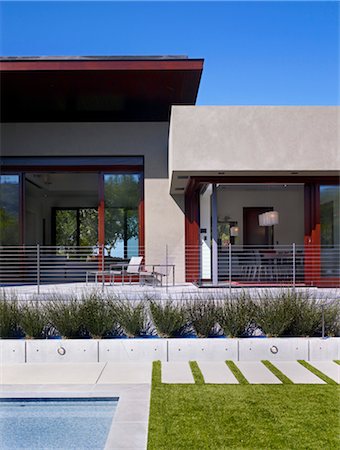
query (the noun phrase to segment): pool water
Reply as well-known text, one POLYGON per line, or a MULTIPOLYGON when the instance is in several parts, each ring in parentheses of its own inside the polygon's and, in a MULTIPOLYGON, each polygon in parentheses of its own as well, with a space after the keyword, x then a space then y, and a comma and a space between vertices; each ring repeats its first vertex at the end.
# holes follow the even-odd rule
POLYGON ((0 449, 28 449, 32 450, 53 449, 63 450, 104 449, 113 418, 118 402, 118 398, 100 398, 50 398, 0 399, 0 449))

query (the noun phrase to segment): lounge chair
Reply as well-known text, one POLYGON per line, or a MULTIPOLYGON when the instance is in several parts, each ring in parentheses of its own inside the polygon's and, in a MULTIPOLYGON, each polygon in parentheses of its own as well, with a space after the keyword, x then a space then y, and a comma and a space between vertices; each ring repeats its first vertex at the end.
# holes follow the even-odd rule
POLYGON ((137 257, 135 256, 130 259, 129 263, 121 263, 111 264, 110 267, 110 274, 111 274, 113 278, 113 282, 114 282, 114 278, 117 274, 118 275, 122 277, 122 283, 124 284, 125 277, 129 277, 129 282, 131 285, 131 279, 134 277, 139 276, 139 275, 141 268, 141 264, 143 259, 144 258, 139 256, 137 257))

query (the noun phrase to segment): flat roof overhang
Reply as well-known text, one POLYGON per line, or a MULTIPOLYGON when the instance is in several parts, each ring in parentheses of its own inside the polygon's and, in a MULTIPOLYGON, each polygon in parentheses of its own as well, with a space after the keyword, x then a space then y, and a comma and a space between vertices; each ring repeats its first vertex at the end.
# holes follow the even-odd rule
POLYGON ((203 59, 191 59, 180 56, 165 56, 161 57, 0 57, 1 111, 1 122, 66 122, 169 121, 171 105, 195 105, 203 67, 203 59))

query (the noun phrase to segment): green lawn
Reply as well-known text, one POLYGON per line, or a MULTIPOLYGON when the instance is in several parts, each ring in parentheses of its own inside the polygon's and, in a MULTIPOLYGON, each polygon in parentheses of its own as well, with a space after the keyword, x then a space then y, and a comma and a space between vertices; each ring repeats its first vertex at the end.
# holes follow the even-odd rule
POLYGON ((340 387, 333 385, 251 385, 247 384, 237 385, 202 385, 198 367, 191 365, 197 385, 166 385, 160 383, 160 363, 154 363, 149 430, 148 450, 161 450, 246 449, 259 450, 282 449, 292 450, 297 449, 338 450, 340 446, 340 387))

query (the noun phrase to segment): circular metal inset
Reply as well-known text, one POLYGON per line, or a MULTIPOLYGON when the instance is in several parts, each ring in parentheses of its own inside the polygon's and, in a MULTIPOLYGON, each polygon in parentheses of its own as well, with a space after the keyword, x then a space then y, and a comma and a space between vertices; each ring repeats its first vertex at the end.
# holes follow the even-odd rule
POLYGON ((67 350, 63 347, 59 347, 57 350, 58 354, 62 356, 65 355, 66 351, 67 350))
POLYGON ((278 347, 274 345, 270 348, 271 353, 276 354, 278 353, 278 347))

